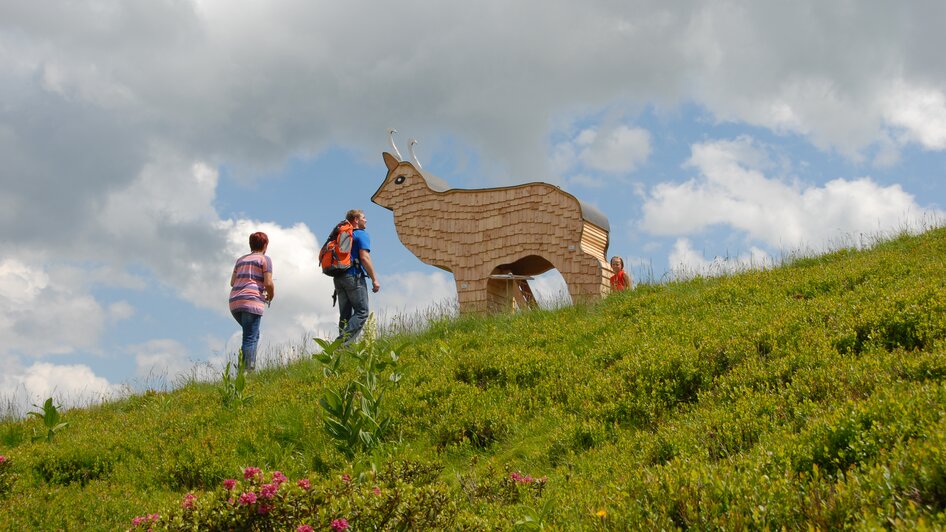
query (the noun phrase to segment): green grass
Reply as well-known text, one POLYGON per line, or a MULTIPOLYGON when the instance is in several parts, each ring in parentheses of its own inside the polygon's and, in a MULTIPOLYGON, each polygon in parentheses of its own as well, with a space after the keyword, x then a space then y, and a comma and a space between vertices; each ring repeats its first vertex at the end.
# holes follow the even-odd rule
POLYGON ((0 529, 128 529, 133 517, 153 513, 180 517, 182 496, 193 491, 205 502, 221 495, 221 482, 250 466, 282 471, 293 481, 306 476, 326 494, 313 514, 254 520, 254 527, 282 529, 345 517, 355 529, 365 529, 400 511, 399 522, 484 530, 552 526, 559 529, 696 528, 700 529, 946 527, 946 230, 936 229, 920 235, 891 238, 864 251, 842 250, 763 271, 643 286, 592 305, 503 316, 434 320, 423 333, 399 335, 401 383, 389 388, 384 405, 401 444, 389 444, 374 457, 379 473, 360 477, 323 431, 320 397, 356 376, 353 363, 337 376, 325 376, 318 361, 308 360, 251 374, 246 390, 255 399, 248 405, 224 408, 217 383, 188 383, 170 392, 153 392, 98 406, 65 412, 69 425, 50 442, 30 440, 39 420, 9 420, 0 425, 0 529), (370 497, 377 486, 386 494, 396 492, 400 506, 387 509, 370 497), (441 510, 438 521, 405 515, 432 504, 441 510), (543 483, 523 484, 510 479, 512 473, 548 478, 543 483), (344 473, 354 475, 354 488, 339 480, 344 473))

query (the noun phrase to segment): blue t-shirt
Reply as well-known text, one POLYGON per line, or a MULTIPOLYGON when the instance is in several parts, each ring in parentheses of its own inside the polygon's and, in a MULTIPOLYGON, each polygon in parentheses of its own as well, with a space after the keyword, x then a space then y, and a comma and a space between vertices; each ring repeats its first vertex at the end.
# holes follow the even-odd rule
POLYGON ((366 276, 368 275, 361 264, 360 257, 360 251, 363 249, 370 252, 370 238, 367 232, 361 229, 354 229, 353 234, 352 251, 351 251, 353 260, 357 267, 354 267, 349 270, 351 276, 362 274, 366 276))

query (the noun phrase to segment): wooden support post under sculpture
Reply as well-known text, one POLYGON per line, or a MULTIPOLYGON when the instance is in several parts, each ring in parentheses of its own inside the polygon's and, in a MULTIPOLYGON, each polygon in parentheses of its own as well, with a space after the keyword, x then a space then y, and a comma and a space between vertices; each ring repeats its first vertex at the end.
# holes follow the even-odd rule
POLYGON ((460 312, 495 311, 512 308, 514 295, 532 297, 524 278, 558 269, 567 285, 573 302, 586 302, 608 294, 611 270, 606 258, 609 239, 609 223, 604 215, 553 185, 538 182, 506 187, 470 190, 449 189, 442 180, 423 171, 419 163, 402 161, 395 146, 396 157, 386 152, 383 156, 388 172, 382 184, 371 199, 374 203, 393 211, 396 230, 401 242, 422 261, 452 273, 455 277, 460 312))

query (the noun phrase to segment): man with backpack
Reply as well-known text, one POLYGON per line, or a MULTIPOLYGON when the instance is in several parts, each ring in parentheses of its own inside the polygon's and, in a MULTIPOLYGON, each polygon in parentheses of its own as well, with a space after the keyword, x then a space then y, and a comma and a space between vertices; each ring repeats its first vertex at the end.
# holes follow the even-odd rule
MULTIPOLYGON (((367 283, 366 277, 371 279, 373 292, 377 293, 380 288, 370 256, 370 238, 366 230, 366 217, 361 209, 352 209, 346 215, 347 228, 345 222, 340 224, 329 238, 329 241, 337 240, 343 249, 349 246, 343 241, 347 239, 343 231, 351 231, 350 248, 350 266, 338 273, 326 273, 334 276, 334 284, 339 306, 340 317, 339 324, 339 338, 348 344, 360 331, 369 316, 367 283)), ((328 260, 322 260, 324 272, 324 266, 328 260)))

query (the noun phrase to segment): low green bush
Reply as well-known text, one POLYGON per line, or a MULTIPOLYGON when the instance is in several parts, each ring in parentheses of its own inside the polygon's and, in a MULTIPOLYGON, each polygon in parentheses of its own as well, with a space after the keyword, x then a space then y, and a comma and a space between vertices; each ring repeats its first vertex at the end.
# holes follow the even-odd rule
POLYGON ((16 479, 16 475, 13 471, 12 460, 4 455, 0 455, 0 498, 2 498, 10 492, 16 479))
POLYGON ((84 486, 91 481, 105 479, 110 475, 118 458, 111 450, 87 446, 67 446, 49 448, 39 452, 33 460, 33 469, 43 481, 52 484, 65 485, 75 483, 84 486))
POLYGON ((447 529, 458 525, 459 513, 448 486, 416 472, 424 466, 399 462, 371 478, 357 479, 345 474, 329 479, 304 478, 291 480, 278 471, 266 472, 254 467, 246 467, 239 478, 224 479, 217 488, 208 491, 187 493, 176 507, 132 518, 132 529, 175 530, 309 530, 380 529, 447 529))

